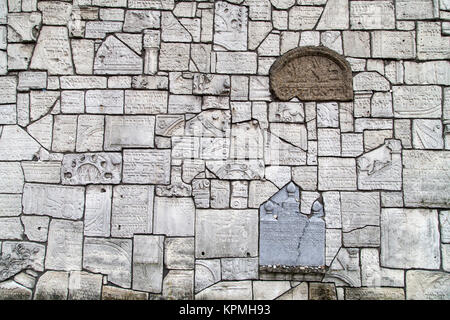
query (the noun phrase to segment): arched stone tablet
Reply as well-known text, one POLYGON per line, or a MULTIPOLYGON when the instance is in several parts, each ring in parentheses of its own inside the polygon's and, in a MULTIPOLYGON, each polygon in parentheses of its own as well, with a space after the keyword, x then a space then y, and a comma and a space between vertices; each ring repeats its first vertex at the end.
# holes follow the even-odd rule
POLYGON ((304 101, 349 101, 353 99, 352 76, 350 64, 339 54, 325 47, 317 47, 307 46, 293 49, 287 52, 274 62, 270 70, 270 86, 272 91, 279 100, 286 101, 296 97, 304 101))

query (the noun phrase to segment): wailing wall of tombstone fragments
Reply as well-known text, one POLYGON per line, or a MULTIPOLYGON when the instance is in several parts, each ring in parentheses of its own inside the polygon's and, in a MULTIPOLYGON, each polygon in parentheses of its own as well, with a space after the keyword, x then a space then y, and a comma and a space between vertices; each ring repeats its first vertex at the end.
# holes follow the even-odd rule
POLYGON ((450 0, 182 0, 0 0, 0 299, 299 299, 450 299, 450 0))

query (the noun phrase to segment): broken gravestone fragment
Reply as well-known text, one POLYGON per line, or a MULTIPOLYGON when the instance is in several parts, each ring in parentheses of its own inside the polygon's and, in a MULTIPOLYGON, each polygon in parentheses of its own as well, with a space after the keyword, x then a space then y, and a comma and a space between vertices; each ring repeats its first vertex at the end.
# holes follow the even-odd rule
POLYGON ((321 272, 325 270, 325 226, 323 201, 320 196, 312 205, 311 214, 305 215, 300 212, 300 188, 292 182, 290 182, 267 201, 260 206, 260 270, 271 272, 321 272))
POLYGON ((305 101, 349 101, 353 99, 352 76, 350 64, 339 54, 325 47, 304 46, 290 50, 275 61, 270 70, 270 88, 277 98, 283 101, 287 101, 295 97, 305 101))

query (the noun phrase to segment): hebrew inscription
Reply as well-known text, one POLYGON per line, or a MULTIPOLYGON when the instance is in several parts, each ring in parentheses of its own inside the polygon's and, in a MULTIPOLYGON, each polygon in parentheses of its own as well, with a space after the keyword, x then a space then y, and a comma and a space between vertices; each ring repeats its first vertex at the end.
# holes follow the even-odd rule
POLYGON ((329 100, 340 101, 347 101, 352 100, 353 96, 351 67, 348 62, 342 57, 335 52, 323 47, 311 47, 310 46, 293 49, 286 53, 274 63, 270 69, 270 86, 272 91, 279 100, 287 101, 297 96, 300 100, 315 101, 325 101, 329 100))

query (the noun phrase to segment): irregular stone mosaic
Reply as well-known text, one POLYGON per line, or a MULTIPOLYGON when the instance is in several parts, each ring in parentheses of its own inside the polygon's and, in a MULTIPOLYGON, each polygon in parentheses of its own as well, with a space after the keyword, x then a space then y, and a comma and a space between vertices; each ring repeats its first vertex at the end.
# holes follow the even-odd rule
POLYGON ((264 299, 295 300, 433 299, 448 300, 450 263, 450 22, 450 1, 446 0, 90 0, 0 0, 0 300, 13 299, 81 300, 264 299))

